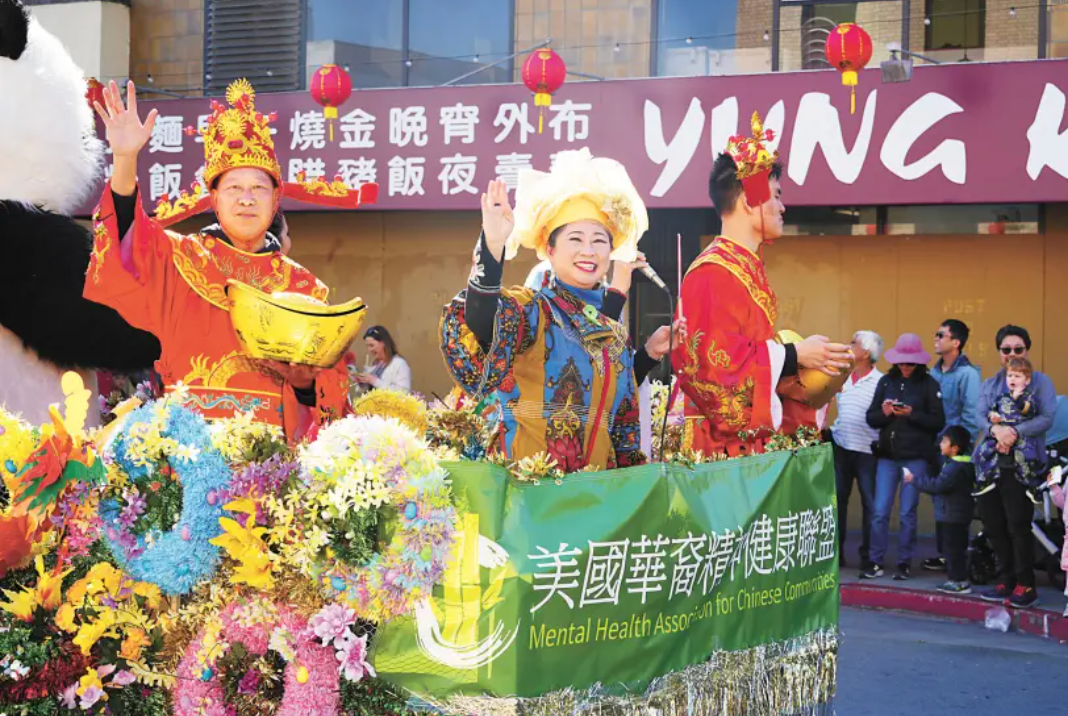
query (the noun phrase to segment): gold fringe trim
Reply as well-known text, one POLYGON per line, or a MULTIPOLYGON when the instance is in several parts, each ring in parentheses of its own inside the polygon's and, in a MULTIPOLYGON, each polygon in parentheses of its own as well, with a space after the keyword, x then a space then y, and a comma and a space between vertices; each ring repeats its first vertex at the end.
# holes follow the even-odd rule
POLYGON ((537 698, 453 697, 446 702, 432 704, 444 713, 468 716, 647 716, 652 713, 662 716, 779 716, 820 713, 835 695, 839 641, 837 630, 815 631, 797 638, 740 651, 715 652, 709 661, 670 673, 653 681, 643 695, 608 696, 600 683, 586 690, 563 689, 537 698))

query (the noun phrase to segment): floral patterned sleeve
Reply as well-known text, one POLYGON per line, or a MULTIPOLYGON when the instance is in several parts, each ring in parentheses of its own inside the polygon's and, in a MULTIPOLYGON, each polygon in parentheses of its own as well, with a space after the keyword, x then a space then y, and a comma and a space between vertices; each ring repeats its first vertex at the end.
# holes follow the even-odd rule
POLYGON ((640 418, 638 401, 633 392, 635 386, 631 385, 629 394, 622 399, 616 411, 611 430, 611 435, 616 461, 616 467, 628 467, 647 463, 647 456, 640 450, 640 418))
POLYGON ((515 359, 533 345, 539 325, 539 310, 532 291, 522 288, 500 290, 501 266, 485 248, 484 238, 480 237, 469 285, 445 307, 440 326, 441 349, 447 369, 454 380, 467 394, 481 398, 498 389, 504 381, 510 380, 515 359))

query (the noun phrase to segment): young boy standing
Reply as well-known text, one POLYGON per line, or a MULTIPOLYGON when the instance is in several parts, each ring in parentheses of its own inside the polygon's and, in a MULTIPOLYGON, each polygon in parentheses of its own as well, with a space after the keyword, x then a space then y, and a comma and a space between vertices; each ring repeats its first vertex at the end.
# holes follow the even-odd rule
POLYGON ((947 565, 948 581, 938 589, 942 592, 952 594, 967 594, 971 592, 967 571, 967 550, 969 538, 969 528, 974 512, 974 501, 971 494, 975 478, 975 471, 971 459, 971 438, 967 429, 958 424, 945 429, 940 444, 941 454, 946 458, 940 473, 935 477, 914 476, 906 470, 903 481, 915 484, 916 488, 933 496, 936 523, 943 537, 943 547, 947 565))

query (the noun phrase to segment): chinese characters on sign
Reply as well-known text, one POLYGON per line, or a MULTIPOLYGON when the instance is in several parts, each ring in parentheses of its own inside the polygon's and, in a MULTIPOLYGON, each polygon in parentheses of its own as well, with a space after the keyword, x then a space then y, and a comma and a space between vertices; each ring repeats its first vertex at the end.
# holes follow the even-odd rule
MULTIPOLYGON (((512 190, 517 187, 519 172, 536 166, 533 152, 508 152, 480 158, 479 153, 459 151, 433 159, 421 151, 432 142, 452 148, 477 143, 482 108, 459 102, 439 108, 434 132, 426 106, 389 107, 388 126, 379 130, 378 117, 362 108, 355 108, 339 118, 338 158, 332 162, 327 159, 328 144, 324 114, 318 110, 293 110, 288 122, 288 136, 276 145, 282 163, 285 179, 294 183, 302 172, 309 178, 339 176, 349 188, 380 180, 379 165, 384 164, 388 174, 383 178, 387 197, 421 197, 436 191, 445 197, 477 195, 490 178, 502 178, 512 190), (368 154, 380 147, 388 147, 391 155, 383 161, 368 154), (437 182, 425 176, 429 167, 437 182)), ((148 168, 150 201, 154 202, 166 195, 174 196, 191 181, 198 181, 199 164, 178 161, 183 157, 170 157, 166 162, 156 161, 148 168)), ((591 103, 566 102, 551 109, 553 116, 549 126, 558 145, 578 144, 589 138, 591 103)), ((496 107, 492 128, 485 129, 495 146, 514 137, 525 146, 533 130, 528 103, 505 102, 496 107)), ((159 115, 149 145, 149 154, 181 155, 186 148, 183 115, 159 115)), ((197 128, 204 128, 210 115, 197 115, 197 128)), ((551 153, 542 169, 549 169, 557 152, 551 153)), ((190 142, 190 146, 204 143, 198 134, 190 142)))
POLYGON ((551 549, 539 545, 528 557, 533 563, 532 588, 540 597, 530 611, 535 613, 553 599, 560 599, 570 610, 596 604, 619 605, 621 596, 627 594, 644 606, 652 594, 666 592, 670 601, 679 596, 710 596, 724 583, 794 570, 833 560, 837 551, 836 515, 833 506, 828 505, 818 510, 806 510, 773 519, 762 513, 748 528, 674 538, 643 535, 638 539, 609 542, 589 542, 586 550, 563 543, 551 549))
MULTIPOLYGON (((491 179, 500 177, 512 188, 527 167, 547 170, 558 152, 580 148, 621 161, 650 208, 710 207, 706 189, 711 163, 731 135, 746 131, 754 109, 776 136, 770 146, 783 158, 784 201, 793 206, 850 206, 928 203, 997 203, 1062 201, 1068 186, 1068 82, 1055 63, 1023 62, 945 66, 889 90, 866 80, 854 116, 832 73, 758 75, 746 78, 706 77, 571 83, 546 111, 544 133, 535 132, 533 100, 520 85, 358 91, 342 109, 335 140, 331 141, 322 112, 305 93, 265 93, 257 101, 280 119, 271 127, 284 176, 339 176, 351 186, 375 178, 383 187, 376 209, 477 210, 477 195, 491 179), (976 100, 998 86, 997 102, 976 100)), ((203 127, 208 117, 203 97, 142 103, 160 112, 139 170, 150 199, 190 186, 203 160, 201 137, 184 134, 185 125, 203 127)))

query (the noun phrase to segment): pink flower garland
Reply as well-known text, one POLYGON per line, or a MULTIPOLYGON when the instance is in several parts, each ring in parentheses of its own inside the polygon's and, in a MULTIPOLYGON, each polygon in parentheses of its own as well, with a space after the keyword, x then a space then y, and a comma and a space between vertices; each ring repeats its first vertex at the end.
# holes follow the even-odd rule
MULTIPOLYGON (((277 620, 257 621, 251 626, 244 626, 235 619, 235 613, 242 606, 234 603, 220 613, 226 642, 242 642, 250 653, 258 656, 267 652, 271 633, 276 626, 281 626, 295 638, 296 658, 284 668, 284 695, 275 716, 307 716, 336 713, 339 705, 339 671, 334 649, 319 644, 308 626, 307 620, 283 606, 277 606, 277 620), (298 670, 302 667, 307 671, 307 679, 303 684, 298 681, 298 670)), ((197 659, 203 636, 203 631, 188 646, 178 669, 178 678, 173 695, 175 716, 222 716, 232 712, 226 704, 223 685, 217 674, 205 682, 202 678, 202 669, 197 659)))

